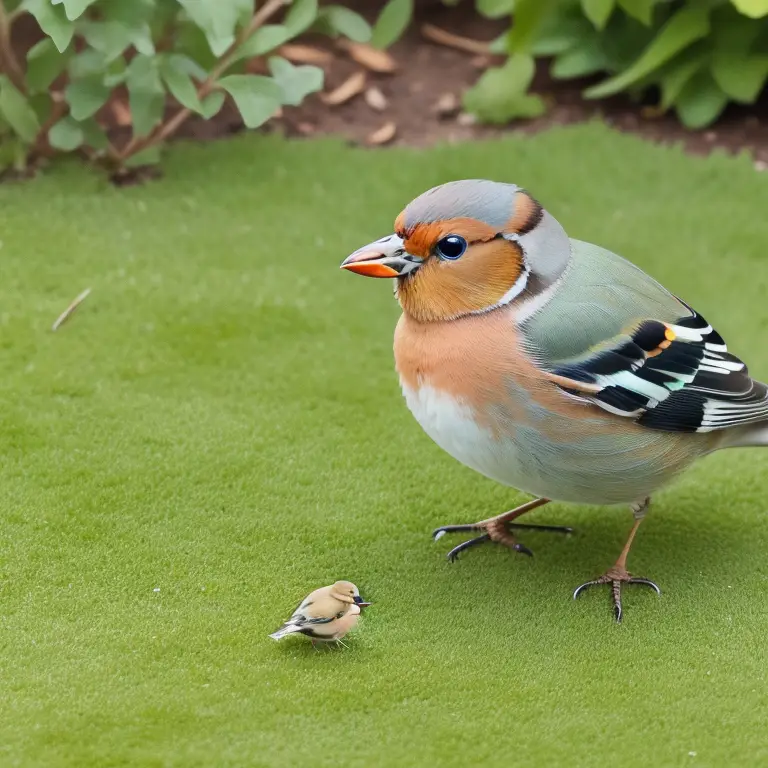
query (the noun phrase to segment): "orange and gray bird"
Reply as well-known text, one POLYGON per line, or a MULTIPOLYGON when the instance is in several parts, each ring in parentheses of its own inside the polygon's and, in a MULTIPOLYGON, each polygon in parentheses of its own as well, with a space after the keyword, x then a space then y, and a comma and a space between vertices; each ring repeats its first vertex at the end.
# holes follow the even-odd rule
POLYGON ((371 604, 361 597, 358 588, 351 582, 342 580, 313 591, 300 603, 291 616, 280 628, 269 636, 277 641, 288 635, 298 633, 311 637, 313 646, 318 642, 330 642, 335 641, 343 645, 342 638, 356 626, 362 608, 371 604))
POLYGON ((576 588, 574 598, 588 586, 607 585, 611 590, 616 621, 622 621, 621 589, 624 584, 642 584, 660 591, 651 580, 633 577, 626 569, 627 555, 653 494, 701 457, 724 448, 768 445, 768 387, 750 377, 746 364, 729 352, 724 340, 700 314, 630 262, 599 246, 569 238, 561 225, 527 191, 515 185, 484 180, 461 180, 435 187, 410 202, 395 220, 395 233, 360 248, 345 259, 341 268, 364 276, 393 278, 402 313, 394 334, 395 365, 407 405, 427 435, 454 458, 487 477, 536 497, 518 508, 472 524, 443 526, 434 532, 435 540, 447 533, 471 531, 478 535, 450 550, 449 559, 472 546, 493 540, 530 555, 513 531, 526 527, 569 532, 565 527, 513 524, 522 514, 553 501, 598 505, 629 505, 635 520, 619 559, 603 575, 576 588))

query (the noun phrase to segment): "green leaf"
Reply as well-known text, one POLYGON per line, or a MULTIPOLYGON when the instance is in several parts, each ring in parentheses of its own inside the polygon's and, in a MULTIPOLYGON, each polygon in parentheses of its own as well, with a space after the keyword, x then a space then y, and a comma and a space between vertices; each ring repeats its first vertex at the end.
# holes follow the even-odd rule
POLYGON ((84 143, 85 137, 80 124, 70 116, 66 116, 60 120, 49 130, 48 139, 51 146, 62 151, 69 152, 73 151, 79 147, 84 143))
POLYGON ((631 17, 639 21, 646 26, 650 26, 653 20, 653 12, 655 7, 661 0, 617 0, 617 4, 631 17))
POLYGON ((768 15, 768 0, 731 0, 733 4, 739 12, 751 18, 760 18, 768 15))
POLYGON ((735 101, 742 103, 753 103, 761 92, 768 76, 768 56, 755 54, 749 55, 726 52, 721 53, 716 51, 713 57, 711 68, 711 72, 719 88, 735 101))
POLYGON ((676 102, 676 111, 682 123, 687 127, 693 129, 700 129, 712 123, 721 113, 727 104, 728 98, 714 80, 710 73, 704 71, 698 73, 685 85, 676 102))
POLYGON ((70 108, 72 116, 77 120, 83 120, 95 114, 107 101, 111 92, 110 88, 104 84, 101 75, 90 75, 69 83, 65 91, 65 96, 70 108))
POLYGON ((71 21, 74 21, 80 17, 90 5, 97 1, 95 0, 51 0, 53 5, 63 4, 66 13, 66 17, 71 21))
POLYGON ((173 54, 162 59, 160 66, 160 72, 163 80, 171 93, 181 105, 197 113, 202 113, 202 107, 196 87, 190 75, 190 65, 195 66, 188 58, 178 54, 173 54))
POLYGON ((370 40, 372 46, 381 49, 386 49, 400 38, 410 22, 413 14, 413 0, 388 0, 374 24, 370 40))
POLYGON ((281 102, 285 105, 296 106, 300 105, 306 96, 322 89, 324 80, 324 71, 319 67, 308 65, 296 66, 282 57, 269 57, 268 64, 272 75, 282 92, 281 102))
POLYGON ((247 127, 256 128, 268 121, 281 105, 282 89, 272 78, 255 75, 230 75, 219 80, 218 84, 228 92, 234 100, 247 127))
POLYGON ((126 82, 129 94, 129 103, 132 119, 133 135, 139 137, 148 135, 155 126, 162 121, 165 104, 165 93, 158 69, 158 62, 156 58, 138 55, 132 59, 128 68, 126 82))
POLYGON ((526 93, 534 74, 534 62, 531 56, 524 54, 513 54, 503 66, 486 70, 473 88, 464 95, 464 105, 467 110, 478 117, 482 122, 499 124, 506 123, 515 118, 529 118, 541 115, 545 110, 543 101, 537 96, 526 93))
POLYGON ((476 0, 476 10, 483 16, 487 18, 494 19, 500 18, 508 16, 512 13, 515 6, 515 0, 476 0))
POLYGON ((174 51, 186 55, 208 72, 216 65, 218 59, 211 51, 210 46, 204 32, 195 24, 188 20, 180 19, 178 23, 174 51))
POLYGON ((118 21, 84 21, 79 25, 79 29, 82 33, 87 43, 94 49, 104 54, 105 61, 109 62, 121 55, 127 48, 133 44, 133 30, 118 21))
POLYGON ((84 136, 84 144, 89 147, 98 151, 106 149, 109 143, 105 131, 93 117, 79 123, 84 136))
POLYGON ((30 143, 34 141, 40 129, 39 121, 34 111, 25 98, 12 84, 6 76, 0 74, 0 114, 21 140, 25 142, 30 143))
POLYGON ((290 30, 285 26, 281 24, 273 24, 261 27, 247 40, 239 47, 233 61, 238 61, 244 59, 263 55, 277 48, 288 40, 293 36, 290 30))
POLYGON ((580 0, 585 14, 595 28, 602 30, 606 25, 614 7, 614 0, 580 0))
POLYGON ((86 22, 90 25, 96 24, 105 26, 106 31, 100 34, 105 38, 104 43, 90 42, 94 46, 113 56, 125 50, 128 46, 133 45, 140 54, 147 55, 154 55, 155 51, 150 23, 155 18, 161 15, 154 0, 111 0, 111 2, 102 3, 99 8, 101 18, 99 22, 86 22))
POLYGON ((663 73, 660 81, 661 91, 660 108, 665 111, 675 103, 683 89, 693 76, 707 65, 709 58, 709 51, 698 51, 688 55, 684 54, 671 64, 663 73))
POLYGON ((51 39, 58 50, 63 53, 68 47, 75 32, 75 26, 67 17, 63 6, 52 5, 49 0, 25 0, 20 7, 34 16, 43 32, 51 39))
POLYGON ((636 61, 623 72, 588 89, 584 93, 585 98, 602 98, 622 91, 664 64, 695 41, 707 35, 710 27, 707 9, 688 7, 677 12, 660 30, 655 38, 636 61))
POLYGON ((59 52, 56 46, 50 38, 44 38, 32 47, 27 54, 27 61, 26 84, 30 93, 41 93, 46 92, 55 79, 64 71, 68 60, 68 54, 59 52))
POLYGON ((221 109, 225 100, 225 95, 223 91, 214 91, 206 96, 202 101, 202 114, 205 119, 210 119, 216 115, 221 109))
POLYGON ((253 14, 253 0, 178 0, 189 16, 204 32, 212 52, 217 56, 221 56, 235 41, 235 33, 238 22, 242 20, 246 14, 253 14))
POLYGON ((356 42, 366 42, 370 40, 372 32, 369 25, 362 16, 343 6, 332 5, 323 7, 318 16, 318 20, 324 23, 329 29, 331 34, 341 34, 356 42))
POLYGON ((127 74, 127 66, 125 57, 121 56, 108 64, 103 74, 103 81, 105 85, 111 88, 124 82, 127 74))
POLYGON ((512 28, 509 34, 509 50, 513 53, 525 53, 529 52, 548 17, 556 10, 559 0, 516 0, 512 28))
POLYGON ((575 46, 582 46, 587 40, 592 41, 595 45, 599 44, 599 34, 584 16, 574 16, 556 13, 549 17, 539 31, 531 47, 531 53, 535 56, 551 56, 563 53, 575 46))
POLYGON ((155 165, 159 163, 161 159, 161 148, 155 145, 140 151, 126 159, 125 164, 126 167, 133 168, 142 166, 155 165))
POLYGON ((318 13, 318 0, 293 0, 282 24, 289 30, 291 37, 295 37, 308 29, 316 20, 318 13))
POLYGON ((106 67, 106 61, 103 53, 92 49, 87 49, 72 57, 68 66, 68 72, 71 79, 76 79, 96 75, 103 73, 106 67))
POLYGON ((580 77, 597 72, 606 70, 609 61, 602 49, 588 40, 587 44, 573 48, 559 55, 552 66, 551 71, 552 76, 558 79, 567 79, 580 77))

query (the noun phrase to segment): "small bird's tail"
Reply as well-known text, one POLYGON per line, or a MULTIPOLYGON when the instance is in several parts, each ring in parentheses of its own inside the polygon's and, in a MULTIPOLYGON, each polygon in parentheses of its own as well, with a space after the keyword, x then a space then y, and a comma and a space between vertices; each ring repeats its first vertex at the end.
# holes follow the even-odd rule
POLYGON ((277 641, 290 634, 299 632, 301 628, 294 624, 286 623, 280 628, 268 636, 276 641, 277 641))
POLYGON ((723 447, 729 448, 748 447, 768 447, 768 421, 762 421, 730 432, 724 440, 723 447))

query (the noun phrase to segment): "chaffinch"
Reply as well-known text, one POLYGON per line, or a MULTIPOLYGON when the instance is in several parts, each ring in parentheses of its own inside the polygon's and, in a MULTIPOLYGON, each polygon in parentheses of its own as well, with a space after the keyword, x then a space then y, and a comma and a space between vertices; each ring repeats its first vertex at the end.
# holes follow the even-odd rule
POLYGON ((318 642, 329 642, 334 641, 344 646, 342 639, 357 623, 362 608, 371 604, 360 596, 358 588, 349 581, 338 581, 333 584, 314 590, 300 603, 291 616, 280 628, 269 636, 277 641, 290 634, 298 633, 310 636, 313 646, 318 642))
POLYGON ((746 365, 729 352, 724 340, 703 317, 630 262, 599 246, 569 238, 561 225, 524 188, 485 180, 462 180, 435 187, 411 201, 395 220, 395 233, 356 250, 341 265, 343 269, 365 276, 394 278, 396 296, 403 310, 395 332, 394 356, 407 406, 427 434, 455 459, 488 477, 536 497, 514 510, 470 525, 444 526, 434 531, 435 540, 448 532, 475 531, 481 534, 451 549, 449 560, 480 542, 495 541, 531 555, 512 533, 517 527, 570 531, 560 526, 525 526, 510 521, 551 501, 630 506, 635 520, 619 559, 605 574, 578 587, 573 596, 592 585, 610 586, 616 621, 622 618, 621 585, 638 583, 660 590, 651 580, 632 577, 626 568, 627 554, 653 494, 699 458, 722 448, 768 445, 768 387, 750 377, 746 365))

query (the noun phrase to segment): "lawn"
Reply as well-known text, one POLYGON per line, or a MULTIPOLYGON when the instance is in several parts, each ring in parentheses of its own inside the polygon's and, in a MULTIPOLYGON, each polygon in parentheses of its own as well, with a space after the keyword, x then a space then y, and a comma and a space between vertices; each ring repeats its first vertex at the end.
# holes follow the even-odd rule
POLYGON ((117 190, 76 164, 64 164, 31 183, 0 185, 0 682, 0 764, 4 766, 418 766, 752 766, 768 763, 768 557, 768 450, 748 449, 710 456, 658 497, 631 554, 629 568, 660 583, 662 597, 638 588, 626 594, 624 624, 614 625, 606 590, 570 600, 573 588, 613 563, 632 521, 628 511, 550 504, 530 520, 575 525, 571 538, 528 532, 533 560, 491 546, 473 550, 452 566, 443 556, 459 537, 430 541, 433 527, 491 516, 525 499, 459 465, 432 444, 406 410, 392 366, 392 335, 398 312, 388 283, 342 273, 337 265, 353 248, 388 233, 403 204, 430 186, 459 177, 490 177, 527 186, 574 236, 610 247, 644 267, 708 318, 761 379, 768 379, 768 175, 755 172, 748 158, 694 158, 593 124, 466 146, 365 151, 332 141, 294 143, 251 135, 207 146, 178 145, 172 150, 163 181, 117 190), (310 588, 348 578, 373 602, 345 649, 313 651, 305 637, 274 643, 267 636, 310 588), (92 295, 55 334, 50 325, 74 296, 89 286, 92 295))

